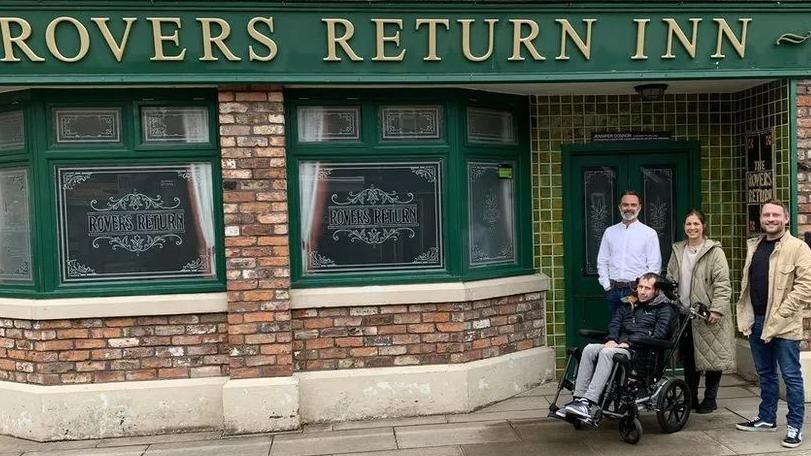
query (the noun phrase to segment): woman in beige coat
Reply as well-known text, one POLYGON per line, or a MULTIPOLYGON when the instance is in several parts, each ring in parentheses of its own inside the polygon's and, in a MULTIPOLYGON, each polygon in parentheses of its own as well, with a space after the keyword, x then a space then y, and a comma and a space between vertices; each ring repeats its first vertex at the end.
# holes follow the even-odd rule
POLYGON ((685 379, 691 391, 692 407, 699 413, 709 413, 717 408, 716 398, 723 370, 730 368, 733 362, 732 346, 731 289, 727 259, 719 243, 707 238, 707 226, 705 216, 701 211, 693 209, 686 214, 684 224, 686 240, 675 243, 667 268, 667 276, 679 283, 680 300, 685 309, 698 302, 707 305, 711 313, 708 320, 695 319, 689 325, 681 342, 680 350, 682 357, 685 379), (701 371, 705 372, 705 393, 703 401, 699 403, 697 393, 701 371))

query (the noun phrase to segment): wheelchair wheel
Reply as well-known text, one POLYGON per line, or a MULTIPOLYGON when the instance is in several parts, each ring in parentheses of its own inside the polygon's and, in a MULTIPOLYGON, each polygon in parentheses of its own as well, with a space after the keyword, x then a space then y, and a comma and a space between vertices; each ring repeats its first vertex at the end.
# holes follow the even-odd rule
POLYGON ((688 387, 685 381, 679 378, 669 379, 663 388, 660 396, 656 405, 657 409, 657 420, 662 430, 666 433, 672 433, 680 431, 685 425, 689 417, 691 405, 688 391, 688 387))
POLYGON ((642 436, 643 430, 640 420, 636 417, 625 416, 619 421, 619 429, 621 438, 624 442, 632 444, 637 444, 642 436))

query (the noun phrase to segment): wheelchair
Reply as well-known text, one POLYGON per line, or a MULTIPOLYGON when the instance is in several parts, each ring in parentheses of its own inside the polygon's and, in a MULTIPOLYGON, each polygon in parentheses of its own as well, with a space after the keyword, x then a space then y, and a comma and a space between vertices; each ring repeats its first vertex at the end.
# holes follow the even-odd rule
MULTIPOLYGON (((630 358, 624 354, 615 354, 613 358, 614 363, 605 389, 592 417, 588 420, 568 413, 562 414, 557 404, 563 389, 574 392, 577 370, 582 352, 581 347, 568 347, 564 371, 559 381, 556 396, 549 408, 549 417, 563 420, 573 424, 577 430, 587 426, 598 427, 604 419, 619 419, 619 435, 623 441, 632 444, 638 443, 644 433, 639 417, 642 411, 654 411, 663 433, 679 432, 687 424, 692 406, 689 388, 683 379, 672 375, 675 357, 682 337, 691 319, 699 318, 705 320, 709 317, 709 311, 704 304, 696 303, 687 313, 678 301, 676 284, 668 281, 667 286, 659 289, 671 300, 669 304, 673 309, 668 339, 641 337, 630 339, 632 346, 630 358), (671 366, 671 376, 665 371, 671 366)), ((608 336, 608 331, 581 329, 578 333, 585 338, 602 342, 608 336)))

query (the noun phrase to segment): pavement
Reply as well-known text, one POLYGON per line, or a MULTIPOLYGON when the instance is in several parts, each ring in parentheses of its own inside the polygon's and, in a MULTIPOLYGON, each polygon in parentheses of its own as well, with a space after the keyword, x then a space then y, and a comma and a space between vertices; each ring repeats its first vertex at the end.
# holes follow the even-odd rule
MULTIPOLYGON (((771 433, 750 433, 735 430, 734 424, 756 415, 759 399, 758 387, 736 376, 724 375, 719 395, 719 409, 708 415, 691 414, 688 424, 681 432, 662 434, 653 413, 645 413, 642 418, 644 433, 638 445, 631 445, 620 441, 616 421, 604 421, 598 429, 575 430, 571 424, 546 417, 549 403, 554 399, 556 384, 547 384, 471 413, 408 418, 306 425, 300 431, 242 436, 223 436, 221 432, 205 432, 96 440, 38 443, 0 435, 0 456, 227 456, 294 456, 327 455, 380 456, 482 456, 543 455, 672 456, 679 455, 702 456, 779 454, 785 456, 811 456, 811 441, 794 450, 783 448, 780 443, 784 435, 786 405, 781 400, 778 413, 778 431, 771 433)), ((811 436, 807 423, 803 434, 811 436)))

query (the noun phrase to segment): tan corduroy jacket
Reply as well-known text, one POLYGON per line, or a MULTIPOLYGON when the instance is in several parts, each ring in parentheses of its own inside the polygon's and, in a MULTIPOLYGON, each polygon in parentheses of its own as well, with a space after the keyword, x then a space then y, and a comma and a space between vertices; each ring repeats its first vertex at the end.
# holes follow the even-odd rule
MULTIPOLYGON (((786 232, 777 244, 769 259, 768 297, 765 320, 761 338, 767 343, 776 337, 793 340, 803 340, 803 310, 811 300, 811 250, 806 243, 786 232)), ((753 255, 763 236, 747 240, 747 255, 742 274, 741 293, 737 306, 737 321, 739 331, 748 337, 751 333, 754 322, 754 312, 750 297, 749 272, 753 255)))
MULTIPOLYGON (((703 243, 692 272, 689 301, 692 305, 700 302, 706 305, 712 311, 721 314, 721 320, 713 326, 704 321, 696 318, 691 326, 695 350, 694 355, 696 370, 722 371, 732 367, 734 359, 732 351, 733 343, 733 325, 731 313, 731 301, 732 293, 727 260, 719 242, 707 239, 703 243)), ((682 255, 686 247, 686 241, 674 243, 667 269, 667 276, 673 280, 680 281, 682 255)))

